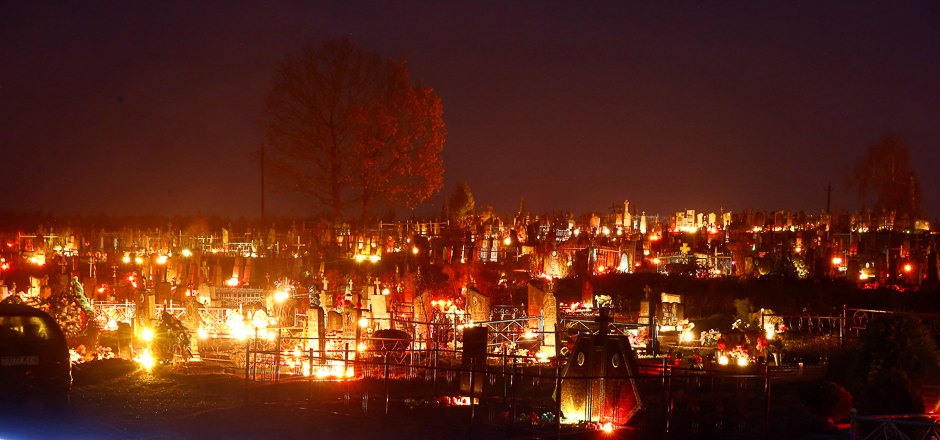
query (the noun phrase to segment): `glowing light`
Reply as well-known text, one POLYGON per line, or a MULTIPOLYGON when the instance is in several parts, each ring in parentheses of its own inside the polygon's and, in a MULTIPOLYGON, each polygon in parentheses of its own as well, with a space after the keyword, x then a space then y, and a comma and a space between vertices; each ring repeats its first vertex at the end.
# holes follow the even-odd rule
POLYGON ((842 263, 842 258, 840 257, 834 257, 832 260, 833 264, 837 265, 841 265, 842 263))
POLYGON ((719 364, 722 365, 727 365, 729 364, 729 360, 727 356, 723 355, 719 357, 719 364))
POLYGON ((357 254, 355 257, 355 259, 357 262, 361 262, 365 260, 366 256, 361 254, 357 254))
POLYGON ((738 357, 737 360, 737 365, 740 366, 746 366, 748 363, 748 359, 745 357, 738 357))
POLYGON ((601 430, 605 432, 605 433, 609 433, 613 432, 613 425, 609 422, 607 422, 601 425, 601 430))
POLYGON ((141 333, 141 339, 145 340, 146 341, 151 341, 153 337, 153 333, 152 330, 148 329, 145 328, 141 333))
POLYGON ((609 229, 608 227, 603 227, 602 232, 605 235, 609 235, 610 230, 609 229))
POLYGON ((138 264, 142 264, 143 260, 141 257, 135 257, 135 263, 138 264))
POLYGON ((233 336, 237 339, 244 339, 247 337, 248 333, 248 329, 244 328, 237 328, 232 331, 233 336))
POLYGON ((417 247, 413 247, 412 250, 413 254, 418 254, 418 249, 417 247))
POLYGON ((382 295, 388 295, 390 294, 390 290, 387 288, 386 288, 382 290, 382 295))
POLYGON ((362 327, 367 327, 368 325, 368 319, 366 318, 361 318, 358 322, 359 326, 362 327))
POLYGON ((198 330, 198 336, 200 339, 204 339, 208 337, 208 335, 207 331, 203 328, 200 327, 198 330))
POLYGON ((283 301, 289 298, 289 294, 287 291, 281 290, 277 290, 275 293, 274 297, 276 301, 283 301))
POLYGON ((506 237, 504 240, 504 244, 508 246, 509 245, 511 244, 511 239, 510 237, 506 237))
POLYGON ((160 255, 157 259, 157 263, 160 264, 165 264, 167 261, 167 257, 164 255, 160 255))
POLYGON ((231 287, 235 287, 238 286, 239 282, 237 278, 235 277, 233 277, 225 282, 225 284, 231 287))
POLYGON ((683 341, 689 342, 693 340, 693 336, 691 331, 687 331, 683 333, 682 338, 683 336, 683 341))
POLYGON ((529 331, 522 336, 526 339, 533 339, 537 336, 536 333, 529 331))
POLYGON ((373 255, 369 257, 370 262, 375 263, 381 260, 380 256, 376 255, 373 255))
POLYGON ((860 280, 865 280, 869 278, 869 276, 868 274, 864 272, 860 272, 859 277, 860 280))
POLYGON ((653 263, 658 265, 661 262, 660 259, 656 258, 655 257, 652 261, 653 263))
POLYGON ((766 331, 766 339, 770 340, 774 338, 775 334, 775 333, 772 328, 768 328, 766 331))
POLYGON ((271 341, 275 340, 276 334, 276 332, 269 332, 265 331, 265 336, 267 340, 271 341))
POLYGON ((185 257, 189 257, 193 254, 192 253, 189 249, 183 249, 182 251, 182 255, 185 257))
POLYGON ((122 260, 125 263, 129 263, 130 261, 130 257, 128 256, 124 256, 122 260))
POLYGON ((150 352, 149 347, 142 352, 140 356, 134 358, 134 361, 137 362, 143 366, 148 370, 154 367, 155 362, 150 352))
POLYGON ((910 264, 906 264, 904 267, 904 271, 909 272, 912 270, 912 266, 910 264))
POLYGON ((643 252, 644 256, 646 256, 650 255, 650 250, 645 248, 643 252))
POLYGON ((363 343, 359 343, 357 347, 357 351, 361 352, 366 350, 366 345, 363 343))

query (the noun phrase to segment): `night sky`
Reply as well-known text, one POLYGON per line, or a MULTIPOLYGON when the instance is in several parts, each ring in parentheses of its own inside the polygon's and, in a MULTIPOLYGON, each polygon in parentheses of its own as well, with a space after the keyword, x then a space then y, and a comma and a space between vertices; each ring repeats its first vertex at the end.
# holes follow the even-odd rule
MULTIPOLYGON (((479 205, 492 205, 499 214, 515 213, 522 196, 529 211, 607 212, 612 203, 627 199, 647 213, 667 214, 686 209, 714 212, 749 208, 818 212, 825 208, 827 183, 833 182, 833 205, 856 210, 864 203, 842 187, 842 175, 871 144, 890 134, 907 142, 924 191, 924 207, 932 219, 940 214, 940 4, 936 1, 716 2, 447 2, 244 2, 240 1, 54 2, 7 0, 0 4, 0 179, 3 193, 0 208, 66 214, 212 214, 260 217, 259 171, 250 154, 265 142, 257 121, 276 61, 306 42, 347 36, 363 48, 406 60, 413 79, 421 80, 442 98, 447 135, 444 148, 445 188, 417 213, 440 213, 440 203, 458 180, 467 180, 479 205)), ((317 211, 297 198, 269 195, 268 215, 306 215, 317 211)))

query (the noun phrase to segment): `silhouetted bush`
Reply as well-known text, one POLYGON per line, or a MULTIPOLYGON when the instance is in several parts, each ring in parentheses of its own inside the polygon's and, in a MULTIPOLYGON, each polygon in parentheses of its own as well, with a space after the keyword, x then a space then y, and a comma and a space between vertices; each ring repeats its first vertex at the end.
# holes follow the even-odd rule
POLYGON ((800 403, 804 405, 810 414, 821 419, 826 419, 832 421, 837 421, 847 418, 853 405, 853 399, 851 394, 843 388, 832 381, 826 380, 818 380, 804 383, 799 395, 800 403))
POLYGON ((916 382, 927 366, 938 362, 937 350, 928 328, 924 325, 920 319, 912 315, 899 313, 880 316, 870 321, 866 328, 859 336, 858 347, 863 365, 867 368, 869 379, 888 373, 888 377, 895 377, 894 372, 900 372, 908 380, 916 382))

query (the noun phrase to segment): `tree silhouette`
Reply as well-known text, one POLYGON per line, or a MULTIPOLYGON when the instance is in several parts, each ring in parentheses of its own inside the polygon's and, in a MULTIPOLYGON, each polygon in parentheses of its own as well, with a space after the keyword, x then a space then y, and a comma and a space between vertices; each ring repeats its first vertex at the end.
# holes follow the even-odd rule
POLYGON ((466 220, 473 213, 475 206, 475 201, 468 184, 463 181, 458 181, 455 185, 452 195, 448 199, 448 206, 450 215, 455 224, 460 224, 466 220))
POLYGON ((427 87, 411 84, 403 61, 384 59, 376 53, 364 51, 347 39, 328 41, 317 47, 308 42, 297 55, 289 55, 279 63, 265 101, 262 123, 267 132, 270 153, 265 164, 276 188, 308 195, 315 204, 333 210, 334 221, 339 222, 347 206, 361 203, 363 218, 367 217, 373 205, 381 202, 411 208, 427 199, 441 188, 443 173, 441 154, 445 133, 440 99, 427 87))
POLYGON ((892 137, 887 137, 868 147, 866 154, 858 160, 854 167, 847 172, 845 178, 846 188, 857 188, 858 196, 863 199, 872 194, 876 195, 877 199, 873 211, 896 212, 899 218, 905 216, 912 222, 918 218, 922 217, 920 181, 909 167, 909 150, 902 140, 892 137))

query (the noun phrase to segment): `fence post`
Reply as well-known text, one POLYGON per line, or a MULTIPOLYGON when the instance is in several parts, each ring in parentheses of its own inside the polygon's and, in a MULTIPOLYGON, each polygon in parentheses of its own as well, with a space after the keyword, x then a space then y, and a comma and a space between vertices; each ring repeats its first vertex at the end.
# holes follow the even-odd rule
MULTIPOLYGON (((669 373, 668 384, 668 400, 666 408, 667 413, 666 416, 666 433, 668 434, 670 431, 672 418, 673 408, 673 388, 674 380, 672 377, 673 371, 671 365, 668 368, 669 373)), ((664 381, 665 379, 666 371, 664 368, 664 381)))
POLYGON ((245 377, 246 381, 250 381, 250 368, 251 348, 251 344, 250 339, 246 339, 245 356, 245 377))
POLYGON ((275 365, 275 369, 274 373, 275 377, 275 383, 279 383, 280 369, 281 345, 281 329, 282 328, 278 327, 277 341, 276 344, 275 365))
POLYGON ((385 410, 383 418, 383 425, 388 414, 390 397, 389 396, 389 363, 388 350, 385 354, 384 371, 385 398, 385 410))
POLYGON ((857 411, 854 407, 850 411, 850 421, 849 440, 856 440, 856 421, 857 411))
POLYGON ((344 358, 344 368, 342 374, 345 391, 344 396, 344 404, 349 404, 349 382, 348 378, 349 362, 349 343, 347 342, 345 343, 344 358))
POLYGON ((308 379, 308 407, 312 407, 313 386, 314 380, 313 382, 313 377, 315 377, 315 374, 313 366, 313 355, 314 351, 312 347, 309 350, 309 371, 310 379, 308 379))
POLYGON ((437 393, 437 382, 438 370, 439 348, 439 341, 435 340, 434 342, 433 363, 434 367, 433 368, 433 395, 436 399, 437 393))
POLYGON ((844 333, 846 317, 846 305, 844 304, 842 308, 842 312, 840 320, 840 334, 839 332, 840 340, 840 347, 844 349, 844 333))
POLYGON ((256 327, 255 331, 255 335, 253 339, 253 350, 252 371, 252 380, 257 380, 257 339, 258 331, 256 327))
POLYGON ((770 384, 771 376, 769 364, 765 364, 765 388, 766 402, 765 425, 765 430, 769 431, 770 409, 771 402, 770 397, 770 384))
POLYGON ((515 423, 516 417, 516 402, 515 395, 516 359, 517 358, 513 357, 512 364, 512 369, 510 379, 510 387, 511 401, 510 399, 511 411, 512 417, 510 421, 511 426, 515 423))
MULTIPOLYGON (((561 392, 562 370, 560 360, 558 360, 556 364, 556 388, 557 392, 556 399, 556 405, 555 407, 556 413, 557 433, 560 439, 561 433, 561 392)), ((556 345, 560 341, 556 339, 556 345)))

